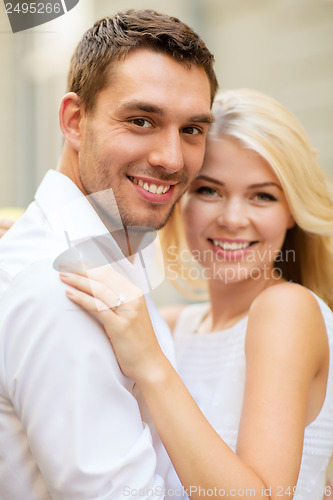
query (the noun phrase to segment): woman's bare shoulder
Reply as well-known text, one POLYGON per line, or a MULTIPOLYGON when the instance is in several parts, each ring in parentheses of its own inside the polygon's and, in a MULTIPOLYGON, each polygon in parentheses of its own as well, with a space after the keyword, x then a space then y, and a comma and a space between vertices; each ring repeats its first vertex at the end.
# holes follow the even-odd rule
POLYGON ((282 283, 264 290, 252 303, 249 313, 249 320, 246 343, 248 348, 262 342, 265 346, 270 346, 279 351, 286 353, 289 348, 293 353, 297 352, 302 356, 307 349, 312 346, 310 354, 317 354, 317 359, 323 359, 327 352, 327 337, 325 324, 318 301, 313 293, 303 286, 292 283, 282 283))
POLYGON ((250 314, 259 310, 264 310, 270 313, 286 311, 285 312, 293 310, 295 314, 303 314, 305 315, 320 311, 319 305, 313 293, 308 289, 301 285, 294 283, 284 282, 268 288, 261 292, 253 302, 250 309, 250 314), (309 307, 309 312, 307 309, 309 307))
POLYGON ((163 317, 167 323, 172 333, 173 331, 180 316, 180 315, 186 306, 185 304, 174 304, 172 305, 164 306, 160 308, 160 312, 163 317))

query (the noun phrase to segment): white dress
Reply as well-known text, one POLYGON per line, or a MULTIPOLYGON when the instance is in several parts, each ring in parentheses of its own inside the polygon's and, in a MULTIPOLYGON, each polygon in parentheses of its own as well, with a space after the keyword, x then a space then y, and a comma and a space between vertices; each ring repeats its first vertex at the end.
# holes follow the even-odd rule
MULTIPOLYGON (((245 379, 245 352, 244 345, 248 318, 244 317, 235 325, 225 330, 206 334, 194 333, 208 309, 207 303, 189 305, 182 313, 177 323, 175 331, 175 340, 178 372, 198 405, 210 423, 231 449, 235 452, 241 413, 245 379)), ((317 297, 325 322, 329 340, 330 364, 326 397, 322 408, 316 419, 306 427, 301 468, 294 500, 321 500, 324 494, 326 468, 333 451, 333 313, 323 301, 317 297)), ((179 497, 181 486, 174 470, 171 467, 166 485, 167 498, 179 497)), ((275 493, 282 496, 282 488, 275 493)))

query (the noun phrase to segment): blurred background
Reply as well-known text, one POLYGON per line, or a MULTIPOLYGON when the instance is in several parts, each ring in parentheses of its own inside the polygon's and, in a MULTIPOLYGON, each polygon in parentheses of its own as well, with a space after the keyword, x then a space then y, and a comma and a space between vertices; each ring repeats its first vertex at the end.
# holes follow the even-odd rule
POLYGON ((216 57, 216 69, 221 88, 253 87, 271 95, 290 108, 303 124, 319 154, 320 161, 325 170, 333 176, 333 0, 167 0, 80 0, 77 6, 67 14, 53 21, 35 28, 13 34, 5 10, 4 2, 0 2, 0 65, 1 69, 0 88, 0 206, 13 206, 26 207, 32 199, 36 188, 47 170, 56 166, 62 142, 57 115, 59 102, 66 89, 66 76, 71 54, 80 37, 97 19, 127 8, 151 8, 180 18, 195 29, 203 38, 216 57))

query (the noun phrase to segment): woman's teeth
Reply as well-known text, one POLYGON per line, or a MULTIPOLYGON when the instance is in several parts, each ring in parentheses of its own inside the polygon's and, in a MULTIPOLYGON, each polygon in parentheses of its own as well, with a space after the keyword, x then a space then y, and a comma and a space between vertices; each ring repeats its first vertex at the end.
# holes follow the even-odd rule
POLYGON ((147 191, 154 194, 164 194, 169 190, 171 186, 169 185, 164 186, 162 185, 157 186, 157 185, 152 183, 150 184, 134 177, 129 177, 130 180, 147 191))
POLYGON ((251 243, 249 242, 235 243, 237 242, 225 242, 217 240, 212 240, 214 245, 221 248, 225 250, 241 250, 249 247, 251 243))

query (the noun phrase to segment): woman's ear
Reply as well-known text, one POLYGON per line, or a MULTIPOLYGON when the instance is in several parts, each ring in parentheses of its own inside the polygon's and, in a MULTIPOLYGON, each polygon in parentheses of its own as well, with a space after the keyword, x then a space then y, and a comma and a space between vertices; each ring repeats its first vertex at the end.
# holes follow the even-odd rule
POLYGON ((76 151, 80 151, 81 135, 80 123, 83 116, 83 106, 80 102, 79 96, 73 92, 65 94, 61 101, 59 109, 59 121, 61 130, 63 135, 65 139, 76 151))
POLYGON ((293 228, 296 224, 296 222, 293 216, 290 213, 290 217, 287 227, 287 229, 289 229, 293 228))

